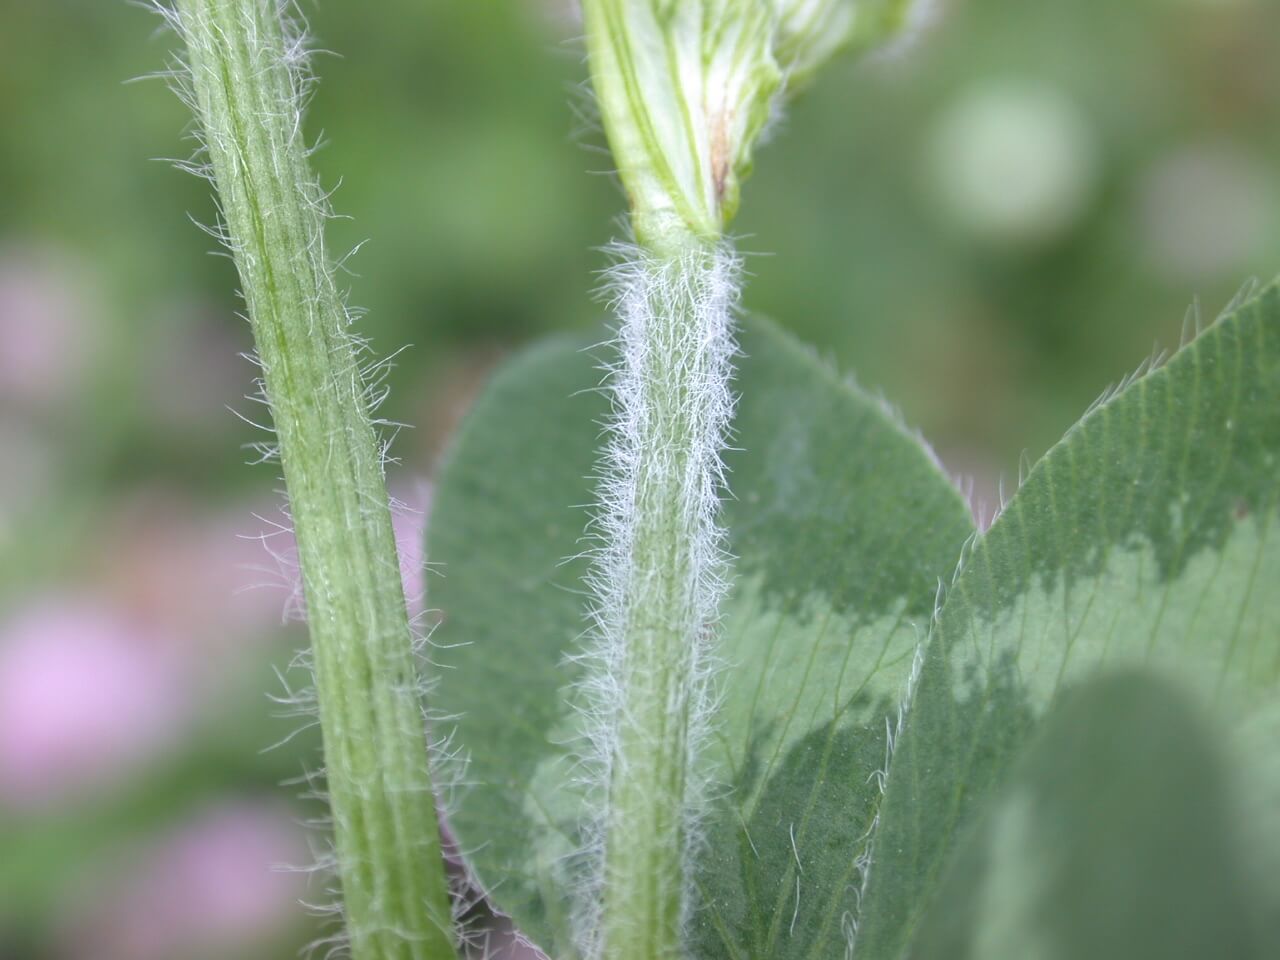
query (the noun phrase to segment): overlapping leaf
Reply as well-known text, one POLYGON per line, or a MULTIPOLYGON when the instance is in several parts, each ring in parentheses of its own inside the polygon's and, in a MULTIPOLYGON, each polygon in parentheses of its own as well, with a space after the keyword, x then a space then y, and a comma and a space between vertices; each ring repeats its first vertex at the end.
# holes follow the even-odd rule
POLYGON ((1046 718, 1043 727, 954 860, 912 952, 920 960, 1202 960, 1207 957, 1258 960, 1275 956, 1276 943, 1270 944, 1246 849, 1253 820, 1240 816, 1240 783, 1234 773, 1225 733, 1211 715, 1173 685, 1141 673, 1108 675, 1067 692, 1046 718))
POLYGON ((1241 726, 1239 736, 1252 729, 1253 754, 1240 759, 1255 782, 1248 826, 1260 893, 1279 917, 1276 863, 1276 743, 1265 735, 1280 685, 1280 536, 1274 532, 1280 489, 1280 288, 1273 286, 1240 305, 1158 370, 1141 377, 1091 412, 1036 468, 989 532, 969 553, 936 624, 911 717, 894 759, 856 950, 860 960, 907 957, 960 836, 970 828, 1043 715, 1063 690, 1110 667, 1134 665, 1168 677, 1241 726))
MULTIPOLYGON (((874 772, 883 766, 887 730, 933 608, 938 577, 948 574, 971 528, 967 508, 920 446, 876 402, 840 380, 781 332, 758 321, 744 327, 734 448, 727 456, 733 494, 723 511, 736 564, 720 642, 722 703, 707 760, 716 786, 698 873, 693 949, 700 958, 788 958, 843 956, 861 882, 856 864, 881 798, 874 772)), ((557 960, 573 956, 570 916, 582 829, 590 816, 574 786, 575 716, 567 699, 576 668, 565 663, 584 631, 583 535, 601 421, 607 413, 597 361, 564 339, 535 348, 500 372, 462 430, 438 485, 427 555, 445 568, 430 597, 443 614, 441 675, 433 706, 457 716, 454 745, 470 762, 450 820, 477 878, 529 936, 557 960)))

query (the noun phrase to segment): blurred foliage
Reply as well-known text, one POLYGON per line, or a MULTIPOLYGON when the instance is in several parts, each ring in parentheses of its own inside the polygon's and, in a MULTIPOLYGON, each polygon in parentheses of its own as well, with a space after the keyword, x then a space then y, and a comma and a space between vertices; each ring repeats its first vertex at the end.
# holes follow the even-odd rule
MULTIPOLYGON (((1271 0, 1080 0, 1069 4, 952 0, 920 42, 901 56, 837 67, 798 100, 757 162, 735 228, 750 256, 746 307, 771 315, 901 407, 956 471, 976 474, 989 500, 996 475, 1015 476, 1019 452, 1045 450, 1092 399, 1160 344, 1176 345, 1185 309, 1198 295, 1212 314, 1249 275, 1272 276, 1280 254, 1280 6, 1271 0), (1038 175, 1010 178, 1008 195, 1026 202, 1004 210, 992 159, 1038 175)), ((40 282, 66 288, 75 322, 58 346, 84 354, 76 375, 39 403, 0 392, 0 612, 39 592, 98 582, 129 542, 127 518, 157 492, 211 508, 271 500, 275 470, 244 468, 240 447, 257 436, 224 407, 251 417, 248 326, 236 318, 232 267, 185 218, 213 219, 208 185, 151 159, 189 155, 189 117, 161 81, 124 82, 163 67, 173 43, 148 11, 122 0, 4 0, 0 13, 0 260, 19 279, 41 263, 40 282)), ((401 347, 384 416, 415 426, 397 441, 393 482, 429 472, 440 445, 485 373, 502 354, 545 331, 593 328, 602 315, 593 293, 622 205, 585 94, 576 30, 566 0, 386 0, 375 5, 303 0, 321 55, 309 134, 324 144, 314 159, 341 215, 329 235, 335 254, 371 239, 351 262, 351 301, 369 309, 361 330, 384 355, 401 347)), ((263 768, 193 744, 217 782, 256 790, 263 768)), ((231 723, 226 743, 272 742, 266 704, 231 723)), ((273 645, 230 688, 269 686, 263 660, 286 661, 287 648, 273 645)), ((148 792, 151 807, 177 815, 189 788, 148 792)), ((0 316, 9 352, 26 315, 0 316)), ((312 750, 301 746, 270 763, 296 770, 312 750)), ((76 853, 40 857, 53 880, 76 853)), ((9 816, 0 831, 32 830, 9 816)))
MULTIPOLYGON (((1065 7, 990 0, 949 4, 918 44, 891 60, 846 64, 801 98, 759 160, 736 228, 753 257, 746 306, 774 315, 887 395, 944 448, 972 449, 974 464, 1008 470, 1020 449, 1043 450, 1103 387, 1132 368, 1156 341, 1174 343, 1184 310, 1196 294, 1213 310, 1251 273, 1269 276, 1280 257, 1280 194, 1264 192, 1266 230, 1249 254, 1206 275, 1176 276, 1149 261, 1141 205, 1145 179, 1172 151, 1205 143, 1224 145, 1262 172, 1277 169, 1280 148, 1280 7, 1250 0, 1083 0, 1065 7), (931 174, 936 130, 945 112, 975 84, 1051 89, 1074 104, 1099 161, 1081 208, 1053 236, 992 241, 948 217, 931 174)), ((622 202, 609 177, 600 135, 575 117, 590 113, 572 21, 559 2, 397 0, 372 6, 306 4, 320 54, 310 133, 324 145, 314 159, 327 183, 337 185, 331 247, 338 253, 371 239, 352 262, 352 302, 370 310, 364 329, 382 352, 413 344, 400 358, 388 414, 426 431, 402 450, 436 447, 461 376, 492 353, 549 329, 591 326, 601 315, 591 296, 622 202)), ((155 398, 138 384, 157 376, 157 351, 183 334, 178 305, 200 302, 242 347, 248 334, 231 316, 233 272, 180 214, 212 220, 207 186, 148 159, 187 154, 178 137, 188 118, 160 81, 128 86, 122 82, 162 66, 171 43, 144 9, 97 0, 9 3, 0 45, 0 178, 16 187, 0 195, 0 227, 6 244, 55 245, 76 254, 93 285, 96 319, 106 330, 93 379, 103 401, 76 407, 77 457, 103 481, 128 481, 164 470, 214 487, 254 482, 219 445, 158 434, 148 421, 155 398)))

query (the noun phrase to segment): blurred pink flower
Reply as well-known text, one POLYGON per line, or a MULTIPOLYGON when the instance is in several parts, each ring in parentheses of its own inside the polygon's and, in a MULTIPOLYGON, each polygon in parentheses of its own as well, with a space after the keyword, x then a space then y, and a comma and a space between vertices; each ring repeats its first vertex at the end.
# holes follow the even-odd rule
POLYGON ((173 957, 230 955, 283 934, 305 917, 298 900, 305 895, 306 877, 286 868, 309 856, 300 829, 281 804, 241 801, 229 801, 206 810, 143 853, 136 864, 111 864, 109 885, 100 885, 102 877, 88 876, 85 893, 95 890, 102 892, 69 926, 67 955, 78 960, 166 960, 173 957))
MULTIPOLYGON (((140 386, 146 397, 146 414, 156 425, 179 432, 200 431, 206 446, 227 441, 244 427, 228 407, 251 419, 266 415, 258 405, 243 398, 261 372, 243 356, 254 347, 249 324, 236 318, 227 318, 225 307, 198 300, 184 299, 161 304, 156 329, 163 332, 151 343, 149 374, 140 386)), ((249 439, 259 440, 267 438, 255 435, 249 439)))
MULTIPOLYGON (((244 644, 257 642, 301 610, 301 579, 297 565, 296 544, 288 516, 276 506, 245 504, 213 512, 181 498, 151 491, 120 512, 103 538, 110 550, 102 556, 104 580, 112 594, 144 620, 176 638, 181 637, 205 656, 222 652, 238 655, 244 644)), ((424 589, 423 536, 430 486, 422 482, 399 492, 392 517, 403 582, 411 617, 421 612, 424 589)))
POLYGON ((0 412, 0 458, 5 466, 0 471, 0 545, 4 544, 11 528, 19 523, 20 519, 31 517, 33 503, 48 492, 54 471, 55 457, 47 436, 22 418, 8 418, 0 412))
MULTIPOLYGON (((246 661, 245 650, 274 635, 296 579, 293 535, 283 526, 272 528, 272 511, 253 512, 247 505, 210 514, 180 497, 168 498, 153 491, 122 512, 100 538, 97 583, 109 605, 75 595, 51 596, 0 622, 0 803, 31 807, 91 786, 116 783, 161 748, 179 739, 247 668, 262 669, 267 655, 246 661), (269 532, 268 547, 245 531, 269 532), (285 589, 244 589, 255 584, 274 584, 285 589)), ((396 510, 394 523, 410 615, 421 615, 424 589, 423 524, 429 488, 423 484, 409 491, 396 510)))
POLYGON ((407 489, 393 489, 393 524, 405 596, 410 618, 419 618, 424 612, 426 604, 426 563, 424 538, 432 491, 430 484, 420 481, 407 489))
POLYGON ((26 808, 61 799, 90 786, 102 786, 119 780, 175 737, 186 715, 183 694, 157 640, 112 611, 75 598, 50 599, 26 608, 0 626, 0 802, 26 808))
POLYGON ((91 320, 74 271, 55 256, 28 250, 0 252, 0 340, 5 346, 0 352, 0 398, 11 398, 41 407, 75 392, 93 348, 91 340, 95 325, 91 320))
POLYGON ((289 568, 294 548, 292 533, 269 529, 264 532, 277 534, 264 540, 258 534, 274 519, 286 523, 280 512, 244 504, 214 512, 179 495, 151 489, 119 511, 102 538, 108 549, 101 557, 102 577, 112 594, 138 616, 184 643, 192 655, 202 658, 223 652, 238 656, 246 645, 257 643, 278 628, 297 573, 289 568))

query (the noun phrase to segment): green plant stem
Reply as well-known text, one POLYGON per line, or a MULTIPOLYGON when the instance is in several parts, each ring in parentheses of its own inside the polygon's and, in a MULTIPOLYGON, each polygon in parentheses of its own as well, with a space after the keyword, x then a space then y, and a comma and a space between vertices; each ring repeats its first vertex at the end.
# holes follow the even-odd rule
POLYGON ((736 293, 736 261, 718 238, 737 197, 737 171, 747 163, 750 141, 761 124, 778 74, 767 52, 766 10, 752 1, 714 10, 647 0, 585 0, 583 7, 592 78, 611 148, 628 195, 638 248, 626 248, 615 278, 621 355, 611 382, 615 410, 600 491, 603 544, 596 574, 602 664, 585 681, 599 725, 593 734, 604 802, 598 884, 582 936, 593 959, 664 960, 683 956, 684 930, 691 905, 691 864, 701 784, 696 757, 708 716, 708 656, 723 591, 723 533, 717 521, 718 496, 723 483, 720 455, 731 409, 732 308, 736 293), (729 82, 710 87, 711 74, 729 82))
POLYGON ((653 960, 683 956, 683 928, 692 904, 691 858, 698 845, 696 826, 703 803, 697 750, 709 721, 708 674, 725 569, 716 504, 724 481, 721 454, 732 408, 732 310, 737 291, 736 261, 723 241, 757 142, 789 77, 805 76, 846 44, 863 49, 885 42, 919 20, 920 0, 582 0, 592 84, 620 181, 627 192, 632 230, 641 247, 620 272, 621 357, 611 383, 615 406, 601 497, 600 527, 605 541, 595 575, 602 664, 583 682, 596 720, 593 746, 602 771, 601 870, 581 936, 594 960, 653 960))
POLYGON ((296 534, 308 612, 329 795, 347 935, 355 960, 435 960, 456 955, 413 648, 398 567, 379 444, 371 420, 359 352, 321 240, 327 204, 308 166, 300 129, 301 89, 296 39, 289 34, 276 0, 179 0, 170 16, 187 42, 190 92, 199 116, 231 248, 240 276, 274 421, 296 534))
POLYGON ((604 489, 606 542, 601 565, 603 631, 610 678, 601 701, 608 726, 598 746, 608 752, 601 902, 597 954, 609 960, 652 960, 682 956, 683 928, 689 906, 689 857, 694 838, 690 815, 701 791, 695 760, 707 714, 707 646, 714 632, 722 586, 723 553, 716 515, 721 478, 720 451, 731 405, 728 382, 733 346, 731 316, 737 262, 718 246, 692 241, 682 252, 641 250, 620 267, 618 301, 622 355, 613 384, 616 414, 604 489))

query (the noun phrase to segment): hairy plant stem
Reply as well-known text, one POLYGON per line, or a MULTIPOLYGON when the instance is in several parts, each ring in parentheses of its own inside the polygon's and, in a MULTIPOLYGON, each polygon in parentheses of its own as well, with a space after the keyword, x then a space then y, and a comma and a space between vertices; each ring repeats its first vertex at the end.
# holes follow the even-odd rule
POLYGON ((651 960, 680 957, 687 914, 691 850, 696 847, 694 812, 701 789, 694 761, 708 713, 709 650, 723 588, 723 537, 716 518, 722 475, 720 452, 732 405, 728 386, 733 345, 731 317, 736 286, 737 261, 722 247, 695 240, 683 249, 628 249, 616 276, 621 354, 612 385, 616 414, 602 493, 604 546, 598 577, 607 689, 598 693, 604 727, 596 743, 606 775, 599 915, 590 952, 609 960, 651 960))
POLYGON ((719 237, 736 201, 738 175, 749 161, 751 142, 762 126, 780 75, 768 54, 768 10, 751 0, 711 6, 655 0, 585 0, 583 7, 592 78, 608 139, 630 202, 632 227, 640 247, 624 247, 614 277, 621 353, 610 383, 615 409, 600 490, 602 547, 596 571, 598 662, 585 681, 595 726, 592 732, 601 798, 598 872, 580 934, 592 960, 664 960, 683 957, 702 784, 696 755, 709 717, 709 664, 723 590, 723 532, 716 517, 723 476, 721 453, 731 413, 732 314, 737 290, 737 260, 719 237))
POLYGON ((187 93, 198 113, 228 237, 243 287, 283 464, 304 583, 346 934, 355 960, 434 960, 456 956, 413 647, 399 573, 378 439, 371 420, 359 344, 348 331, 349 319, 322 244, 326 200, 309 170, 300 127, 303 86, 300 40, 288 29, 278 0, 180 0, 165 13, 187 41, 187 93))
POLYGON ((582 0, 591 82, 640 248, 627 250, 615 277, 622 354, 610 383, 615 405, 600 492, 599 531, 603 541, 594 578, 598 620, 596 660, 584 681, 600 797, 599 867, 579 933, 592 960, 656 960, 683 956, 683 928, 693 902, 691 867, 703 804, 697 750, 710 714, 709 678, 725 564, 716 507, 724 482, 721 455, 732 409, 732 316, 738 288, 737 261, 723 239, 758 141, 783 94, 844 46, 867 51, 917 26, 928 0, 582 0))

